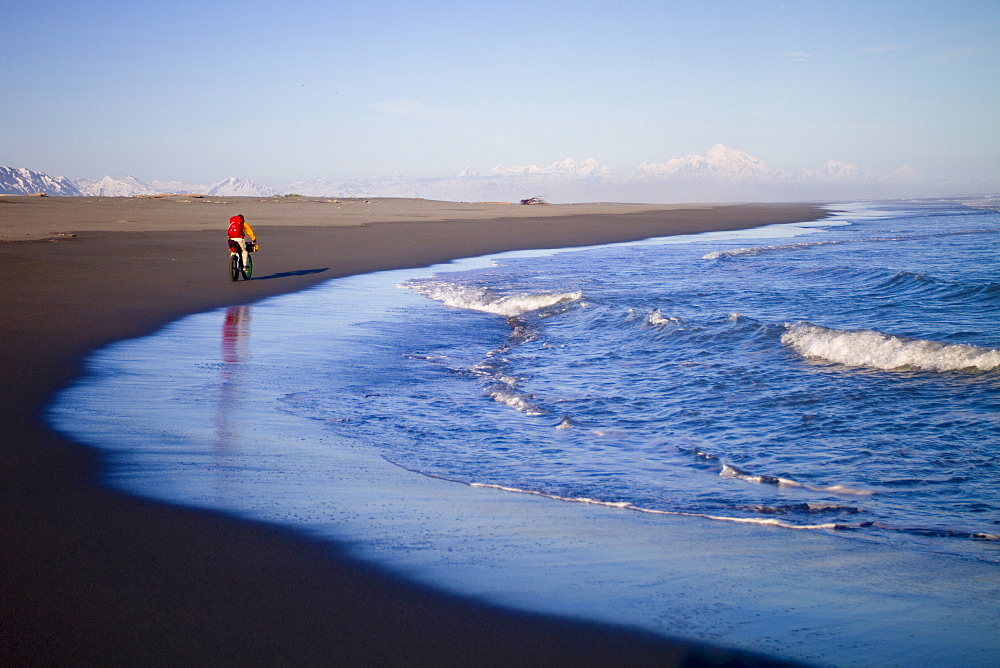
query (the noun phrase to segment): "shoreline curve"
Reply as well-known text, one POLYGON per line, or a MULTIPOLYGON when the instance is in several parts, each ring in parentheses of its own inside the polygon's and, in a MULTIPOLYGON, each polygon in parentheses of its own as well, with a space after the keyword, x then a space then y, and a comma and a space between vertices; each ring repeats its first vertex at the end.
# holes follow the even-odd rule
POLYGON ((551 205, 547 207, 426 202, 421 200, 369 200, 348 203, 241 198, 216 201, 143 200, 104 198, 0 198, 0 350, 4 350, 0 433, 5 434, 2 460, 4 581, 0 591, 0 657, 26 663, 164 662, 441 664, 556 661, 592 665, 641 660, 670 665, 703 662, 737 665, 770 665, 771 659, 676 641, 638 631, 491 608, 397 580, 321 542, 276 527, 135 498, 100 486, 101 454, 49 431, 41 415, 51 396, 81 375, 86 354, 111 342, 147 334, 184 315, 297 291, 333 278, 388 269, 417 267, 503 251, 571 247, 820 219, 828 213, 819 205, 551 205), (262 240, 256 279, 232 284, 223 272, 223 222, 236 212, 245 214, 262 240))

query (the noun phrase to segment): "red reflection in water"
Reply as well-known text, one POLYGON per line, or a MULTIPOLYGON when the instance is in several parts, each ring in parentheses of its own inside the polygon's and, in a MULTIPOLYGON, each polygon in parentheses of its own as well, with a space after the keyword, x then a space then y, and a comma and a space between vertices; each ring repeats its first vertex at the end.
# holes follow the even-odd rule
MULTIPOLYGON (((223 325, 222 338, 222 358, 224 363, 231 363, 242 362, 249 358, 248 343, 249 326, 251 317, 251 305, 228 307, 223 325)), ((224 373, 227 367, 223 366, 224 373)))
POLYGON ((221 345, 221 356, 222 360, 215 412, 215 433, 214 450, 218 464, 224 464, 223 458, 232 454, 239 442, 241 434, 240 428, 241 420, 245 420, 247 416, 241 414, 241 379, 244 363, 252 357, 249 347, 249 334, 252 306, 230 306, 226 312, 222 328, 221 345))

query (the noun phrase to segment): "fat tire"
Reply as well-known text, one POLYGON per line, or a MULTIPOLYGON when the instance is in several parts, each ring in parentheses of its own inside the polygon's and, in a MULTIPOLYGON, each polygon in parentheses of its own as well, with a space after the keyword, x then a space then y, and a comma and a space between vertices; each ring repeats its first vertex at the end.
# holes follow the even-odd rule
POLYGON ((245 263, 242 268, 242 273, 244 280, 249 280, 252 275, 253 268, 252 255, 247 254, 245 263))
POLYGON ((231 254, 230 272, 231 280, 234 281, 238 281, 241 271, 240 263, 238 254, 231 254))

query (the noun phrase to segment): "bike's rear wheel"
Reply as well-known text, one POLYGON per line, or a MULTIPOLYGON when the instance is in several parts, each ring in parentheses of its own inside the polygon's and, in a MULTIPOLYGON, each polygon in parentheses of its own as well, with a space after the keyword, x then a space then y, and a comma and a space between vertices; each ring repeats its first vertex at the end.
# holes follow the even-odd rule
POLYGON ((232 281, 238 281, 241 272, 240 259, 239 254, 231 254, 231 262, 230 273, 232 281))
POLYGON ((251 278, 253 267, 252 256, 248 254, 244 265, 242 268, 242 272, 244 280, 248 280, 251 278))

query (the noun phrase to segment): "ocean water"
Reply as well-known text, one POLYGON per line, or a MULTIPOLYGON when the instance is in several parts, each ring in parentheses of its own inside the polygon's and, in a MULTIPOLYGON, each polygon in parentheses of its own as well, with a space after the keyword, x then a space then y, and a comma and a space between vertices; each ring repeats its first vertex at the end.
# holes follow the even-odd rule
POLYGON ((90 359, 90 375, 62 394, 49 414, 55 427, 107 451, 107 483, 141 495, 288 524, 307 532, 349 542, 360 555, 437 586, 513 606, 598 618, 835 665, 865 664, 884 637, 884 617, 915 620, 884 663, 976 661, 1000 657, 997 638, 1000 549, 1000 217, 996 200, 843 203, 827 221, 580 249, 511 254, 333 281, 308 291, 187 318, 148 338, 114 345, 90 359), (701 554, 706 568, 742 569, 744 595, 716 583, 695 588, 670 580, 687 565, 675 546, 626 547, 683 530, 691 554, 701 554), (538 557, 539 541, 577 548, 586 539, 589 551, 571 559, 601 604, 570 578, 564 558, 538 557), (860 577, 858 563, 871 557, 900 581, 860 577), (931 647, 912 641, 944 628, 951 634, 931 647), (610 569, 615 551, 634 561, 610 569), (696 623, 676 609, 699 609, 696 623), (820 590, 831 600, 817 611, 820 590))
POLYGON ((503 258, 480 270, 446 271, 400 284, 442 306, 397 312, 390 320, 371 324, 362 358, 349 363, 359 374, 286 398, 296 414, 318 418, 336 413, 338 433, 375 445, 386 459, 410 470, 468 484, 491 485, 568 500, 586 500, 663 513, 686 513, 728 521, 767 522, 790 528, 842 531, 845 537, 996 561, 1000 556, 1000 214, 950 203, 861 205, 802 236, 740 244, 716 241, 618 246, 532 258, 503 258))

